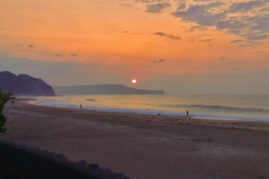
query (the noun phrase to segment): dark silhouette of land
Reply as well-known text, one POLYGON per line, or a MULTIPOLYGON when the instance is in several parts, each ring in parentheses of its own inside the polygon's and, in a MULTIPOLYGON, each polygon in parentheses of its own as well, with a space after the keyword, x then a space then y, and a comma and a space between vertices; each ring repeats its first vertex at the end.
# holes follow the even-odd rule
POLYGON ((44 81, 44 80, 36 78, 33 77, 25 74, 16 75, 8 71, 2 71, 4 72, 0 72, 0 86, 2 87, 3 91, 8 92, 13 94, 11 95, 18 95, 37 96, 54 96, 55 94, 53 88, 44 81))
POLYGON ((164 92, 160 90, 150 90, 131 88, 124 85, 118 84, 104 84, 100 85, 94 85, 74 86, 55 86, 54 88, 57 94, 101 94, 164 94, 164 92))

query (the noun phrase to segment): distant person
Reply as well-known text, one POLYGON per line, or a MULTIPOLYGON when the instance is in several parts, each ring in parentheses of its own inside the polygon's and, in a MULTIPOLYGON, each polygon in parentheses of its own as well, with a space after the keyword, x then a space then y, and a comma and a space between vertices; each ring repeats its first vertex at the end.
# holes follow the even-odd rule
POLYGON ((12 106, 15 106, 15 101, 13 99, 11 102, 12 106))
POLYGON ((189 116, 189 111, 187 109, 186 114, 188 118, 189 116))
POLYGON ((82 109, 82 105, 80 103, 80 109, 82 109))

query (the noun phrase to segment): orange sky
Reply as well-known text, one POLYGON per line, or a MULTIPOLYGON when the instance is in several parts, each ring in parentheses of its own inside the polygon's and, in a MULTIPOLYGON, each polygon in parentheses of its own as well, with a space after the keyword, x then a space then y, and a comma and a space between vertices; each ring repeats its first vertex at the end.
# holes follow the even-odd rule
POLYGON ((150 0, 146 1, 136 0, 53 0, 14 0, 10 1, 0 0, 0 58, 24 58, 52 62, 70 62, 96 64, 104 67, 120 78, 131 78, 135 75, 139 78, 153 79, 156 75, 160 76, 179 75, 206 75, 240 73, 254 73, 268 67, 269 29, 266 19, 269 15, 268 9, 269 3, 261 0, 260 3, 245 0, 237 1, 220 1, 206 0, 202 1, 182 0, 150 0), (221 14, 219 19, 218 14, 221 14))

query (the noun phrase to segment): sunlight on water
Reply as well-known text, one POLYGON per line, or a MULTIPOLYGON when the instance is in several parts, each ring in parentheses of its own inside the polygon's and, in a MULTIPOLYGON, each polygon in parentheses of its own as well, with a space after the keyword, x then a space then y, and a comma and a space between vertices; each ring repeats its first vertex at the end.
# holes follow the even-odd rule
POLYGON ((269 96, 197 96, 179 96, 157 95, 74 95, 70 96, 42 97, 37 97, 38 101, 35 103, 42 105, 65 107, 75 108, 79 108, 81 103, 83 109, 89 109, 110 111, 131 112, 151 114, 183 115, 185 115, 186 110, 190 111, 191 116, 196 117, 216 118, 223 119, 257 120, 258 121, 269 121, 269 96))

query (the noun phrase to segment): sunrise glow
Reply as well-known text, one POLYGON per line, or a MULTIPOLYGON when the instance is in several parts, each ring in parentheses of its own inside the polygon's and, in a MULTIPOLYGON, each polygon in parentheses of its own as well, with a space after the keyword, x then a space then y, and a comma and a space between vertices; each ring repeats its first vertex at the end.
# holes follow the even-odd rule
POLYGON ((157 178, 171 179, 184 178, 269 178, 269 82, 269 0, 0 0, 0 178, 59 178, 83 178, 157 178), (32 146, 39 146, 40 150, 28 150, 32 146), (57 156, 48 160, 45 153, 57 156), (32 144, 22 148, 16 144, 32 144))
POLYGON ((138 83, 137 82, 137 80, 136 79, 132 79, 131 83, 134 84, 138 83))
POLYGON ((44 78, 54 85, 109 83, 123 83, 134 74, 143 75, 143 81, 139 84, 149 88, 160 88, 168 91, 186 93, 201 91, 208 93, 216 90, 220 93, 240 93, 239 87, 247 93, 251 93, 257 88, 262 93, 268 92, 268 85, 261 82, 267 80, 269 64, 268 58, 269 38, 268 18, 269 1, 233 0, 229 1, 223 0, 215 1, 205 0, 201 1, 155 0, 146 1, 140 0, 97 0, 77 1, 49 0, 45 1, 27 0, 14 0, 10 1, 0 0, 0 59, 2 69, 18 70, 22 73, 30 73, 44 78), (217 85, 220 81, 223 85, 217 85), (22 68, 19 64, 24 64, 22 68))

